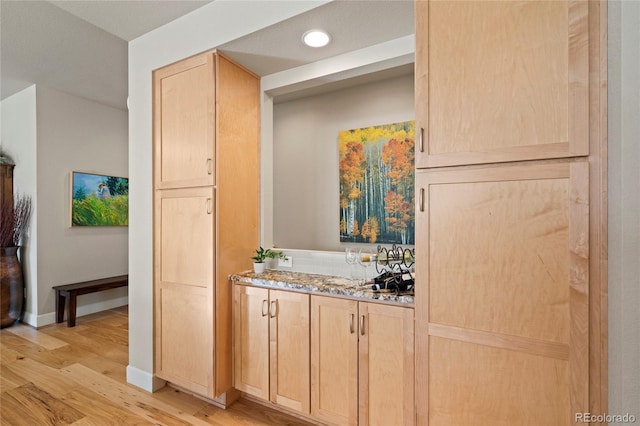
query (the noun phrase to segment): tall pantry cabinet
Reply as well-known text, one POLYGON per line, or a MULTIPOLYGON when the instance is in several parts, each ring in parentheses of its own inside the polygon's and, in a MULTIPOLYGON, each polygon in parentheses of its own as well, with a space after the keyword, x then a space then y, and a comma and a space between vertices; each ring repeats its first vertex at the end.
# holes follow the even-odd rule
POLYGON ((218 398, 232 387, 231 285, 227 278, 230 274, 247 268, 251 254, 258 244, 259 174, 259 79, 215 50, 183 60, 154 71, 154 285, 155 373, 159 377, 207 398, 218 398))
POLYGON ((488 2, 424 1, 415 2, 416 32, 416 128, 419 133, 416 148, 416 360, 416 393, 417 425, 452 425, 575 424, 580 413, 604 413, 606 409, 606 296, 606 244, 606 186, 604 165, 606 161, 606 13, 603 3, 573 0, 488 2))

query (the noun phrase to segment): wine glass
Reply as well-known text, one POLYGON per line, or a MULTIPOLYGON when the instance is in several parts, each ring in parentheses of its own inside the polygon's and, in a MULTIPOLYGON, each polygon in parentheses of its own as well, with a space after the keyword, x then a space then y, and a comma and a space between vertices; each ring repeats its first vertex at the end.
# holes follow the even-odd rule
POLYGON ((360 255, 360 249, 355 247, 345 247, 345 259, 346 263, 350 265, 350 279, 352 282, 356 280, 356 277, 354 271, 354 267, 358 262, 360 255))
POLYGON ((377 251, 370 248, 364 248, 360 250, 358 258, 358 264, 363 268, 363 272, 362 285, 366 284, 371 277, 369 271, 374 267, 377 260, 377 251))

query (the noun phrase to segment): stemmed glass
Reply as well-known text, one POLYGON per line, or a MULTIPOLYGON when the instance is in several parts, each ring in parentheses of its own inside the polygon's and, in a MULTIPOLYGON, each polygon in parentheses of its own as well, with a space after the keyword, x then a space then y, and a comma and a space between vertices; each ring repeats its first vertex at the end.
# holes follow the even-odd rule
POLYGON ((350 265, 350 280, 353 282, 357 280, 356 275, 354 272, 354 266, 357 264, 360 257, 360 249, 353 247, 345 247, 345 259, 346 263, 350 265))
POLYGON ((358 257, 357 256, 358 262, 363 268, 363 275, 362 284, 364 285, 370 277, 368 276, 370 275, 368 271, 374 266, 377 259, 377 252, 369 248, 364 248, 363 250, 362 248, 358 257))

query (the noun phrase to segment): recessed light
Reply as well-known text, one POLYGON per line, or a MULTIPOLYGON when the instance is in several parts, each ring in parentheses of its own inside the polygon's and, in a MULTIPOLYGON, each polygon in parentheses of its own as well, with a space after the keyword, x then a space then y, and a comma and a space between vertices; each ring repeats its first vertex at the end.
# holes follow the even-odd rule
POLYGON ((319 30, 311 30, 304 33, 302 37, 303 42, 307 45, 311 47, 322 47, 326 45, 330 42, 331 38, 326 32, 319 30))

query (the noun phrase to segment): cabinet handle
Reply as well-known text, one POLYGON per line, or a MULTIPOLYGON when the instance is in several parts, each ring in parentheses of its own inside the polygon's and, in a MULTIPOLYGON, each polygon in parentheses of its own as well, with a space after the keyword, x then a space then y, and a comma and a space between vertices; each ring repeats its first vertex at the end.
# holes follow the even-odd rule
POLYGON ((354 324, 355 314, 351 313, 353 314, 350 314, 350 323, 349 325, 350 329, 350 333, 353 334, 355 330, 354 329, 354 324))
POLYGON ((424 128, 421 127, 420 129, 419 136, 419 150, 420 152, 424 152, 424 141, 423 143, 424 137, 424 128))
POLYGON ((207 173, 208 175, 212 175, 212 160, 213 159, 209 158, 206 160, 207 166, 207 173))
POLYGON ((211 198, 207 198, 206 201, 206 210, 207 214, 212 214, 212 200, 211 198))
POLYGON ((267 300, 263 300, 262 303, 262 317, 263 317, 267 316, 268 312, 268 302, 267 300))
POLYGON ((422 212, 424 212, 424 200, 425 192, 424 188, 420 188, 419 199, 419 210, 422 212))
POLYGON ((360 317, 360 333, 363 337, 365 333, 365 317, 366 316, 362 315, 360 317))
POLYGON ((277 299, 276 301, 272 301, 270 307, 270 318, 275 318, 277 315, 277 299))

